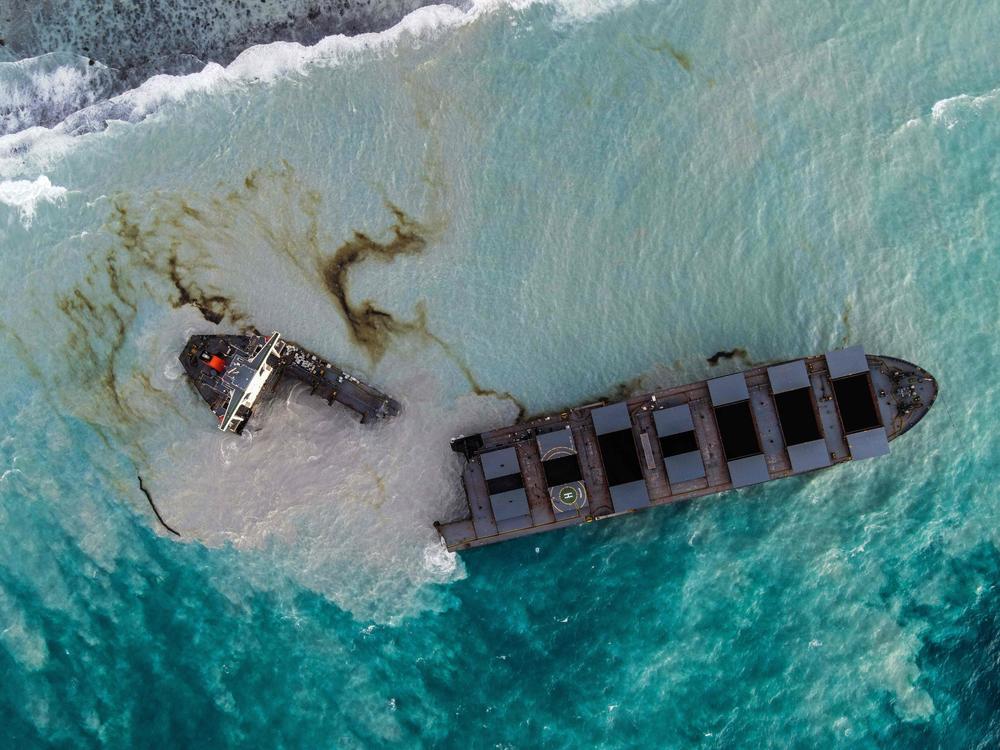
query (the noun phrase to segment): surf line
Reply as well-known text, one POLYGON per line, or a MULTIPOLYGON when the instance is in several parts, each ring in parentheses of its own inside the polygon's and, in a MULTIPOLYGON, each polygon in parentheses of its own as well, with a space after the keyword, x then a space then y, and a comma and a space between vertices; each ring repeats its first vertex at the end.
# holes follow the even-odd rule
POLYGON ((144 485, 141 475, 137 474, 138 484, 140 490, 145 496, 153 512, 163 527, 180 538, 180 533, 167 524, 156 507, 150 493, 144 485))

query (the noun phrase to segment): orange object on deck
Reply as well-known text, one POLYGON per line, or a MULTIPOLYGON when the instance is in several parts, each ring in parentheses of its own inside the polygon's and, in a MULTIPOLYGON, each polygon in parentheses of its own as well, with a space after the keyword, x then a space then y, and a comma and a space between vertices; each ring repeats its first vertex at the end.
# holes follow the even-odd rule
POLYGON ((211 368, 220 374, 224 373, 226 366, 226 361, 217 355, 212 355, 207 364, 211 368))

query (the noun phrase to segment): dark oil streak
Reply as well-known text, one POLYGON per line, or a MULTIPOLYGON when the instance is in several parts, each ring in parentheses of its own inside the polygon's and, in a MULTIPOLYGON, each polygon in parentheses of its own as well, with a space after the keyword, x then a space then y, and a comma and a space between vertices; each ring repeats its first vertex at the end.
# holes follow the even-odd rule
POLYGON ((730 350, 720 350, 706 359, 707 363, 712 366, 716 366, 721 360, 738 359, 743 361, 746 365, 751 366, 753 363, 746 349, 737 347, 730 350))
POLYGON ((844 328, 844 333, 841 339, 841 344, 845 346, 849 344, 852 339, 852 327, 850 318, 852 311, 852 305, 849 299, 845 303, 845 307, 841 317, 841 321, 844 328))
POLYGON ((180 533, 167 524, 156 507, 151 495, 144 485, 141 475, 137 474, 138 484, 140 490, 145 496, 151 508, 159 522, 170 532, 176 536, 181 537, 180 533))
POLYGON ((396 337, 415 337, 438 346, 460 371, 473 393, 511 401, 518 409, 517 421, 524 421, 527 409, 510 393, 482 387, 470 368, 445 340, 428 329, 425 303, 418 302, 413 320, 401 320, 368 299, 358 302, 351 300, 350 275, 353 268, 367 261, 390 263, 398 257, 420 255, 426 251, 439 229, 413 218, 390 200, 383 202, 394 220, 386 229, 387 239, 381 240, 357 229, 330 254, 325 248, 320 226, 321 194, 303 189, 296 180, 294 168, 286 162, 282 168, 275 170, 253 170, 243 180, 243 190, 230 191, 226 196, 227 210, 240 209, 271 181, 278 183, 284 195, 296 197, 295 203, 307 220, 301 237, 289 237, 269 225, 260 228, 271 249, 291 262, 310 282, 315 283, 330 297, 337 312, 346 325, 350 340, 364 350, 373 366, 379 363, 396 337))
POLYGON ((391 335, 411 333, 419 329, 419 322, 397 321, 391 314, 374 306, 371 299, 352 304, 349 297, 348 275, 352 267, 369 259, 388 262, 401 255, 416 255, 422 253, 428 244, 423 226, 409 217, 395 205, 387 202, 386 207, 397 220, 388 228, 392 235, 388 241, 380 242, 355 229, 351 238, 338 247, 331 258, 319 260, 318 269, 325 288, 333 298, 348 327, 352 339, 367 351, 371 360, 376 363, 384 356, 391 335))
POLYGON ((665 52, 684 70, 690 73, 693 66, 690 58, 687 54, 673 46, 669 41, 665 40, 658 42, 652 40, 636 37, 636 41, 642 46, 651 51, 659 53, 665 52))
POLYGON ((359 304, 351 304, 349 297, 348 276, 352 267, 369 259, 389 262, 399 256, 421 254, 428 245, 428 232, 425 226, 410 217, 399 207, 387 201, 386 207, 396 219, 389 229, 392 238, 385 242, 376 241, 363 232, 355 230, 352 237, 337 248, 332 258, 321 261, 319 270, 326 289, 333 296, 355 342, 365 348, 373 362, 377 363, 384 355, 392 335, 416 335, 436 344, 457 367, 476 395, 489 396, 511 401, 518 409, 517 422, 523 421, 527 413, 527 408, 508 392, 482 387, 469 365, 439 336, 431 331, 427 325, 425 305, 418 304, 416 319, 409 321, 400 321, 386 311, 376 308, 369 299, 359 304))
MULTIPOLYGON (((19 334, 0 321, 0 332, 9 337, 13 344, 17 357, 25 366, 31 376, 40 382, 45 382, 45 378, 42 372, 29 353, 28 348, 24 341, 19 334)), ((48 391, 44 391, 47 401, 49 397, 48 391)))
MULTIPOLYGON (((114 230, 132 262, 169 282, 174 291, 171 303, 175 308, 190 304, 196 308, 207 321, 218 324, 228 316, 234 322, 246 317, 237 310, 231 299, 220 293, 206 291, 194 278, 194 269, 187 267, 180 258, 178 242, 168 237, 160 239, 155 230, 143 231, 137 222, 131 220, 128 206, 121 199, 114 204, 113 220, 114 230)), ((181 199, 176 207, 182 216, 204 223, 204 215, 181 199)), ((107 272, 113 288, 119 291, 117 259, 110 252, 107 258, 107 272)), ((179 229, 177 218, 168 216, 165 223, 179 229)), ((207 261, 202 261, 202 267, 207 266, 207 261)))
POLYGON ((686 54, 670 45, 669 43, 665 43, 666 49, 674 60, 686 71, 690 73, 692 66, 690 59, 686 54))
MULTIPOLYGON (((16 355, 28 370, 29 374, 39 383, 44 384, 50 381, 36 363, 29 352, 27 345, 18 334, 0 322, 0 331, 10 337, 14 347, 16 355)), ((57 404, 53 396, 54 388, 45 388, 41 390, 42 397, 50 406, 50 412, 58 417, 63 424, 67 424, 67 420, 58 413, 62 410, 62 406, 57 404)), ((106 429, 101 424, 91 424, 92 429, 108 451, 114 451, 115 449, 106 433, 106 429)), ((142 377, 148 384, 148 379, 143 372, 142 377)), ((149 389, 156 389, 150 382, 149 389)))
POLYGON ((132 409, 122 400, 117 382, 116 365, 119 354, 124 344, 126 326, 116 308, 109 304, 99 306, 92 302, 82 290, 78 288, 58 301, 58 308, 67 318, 76 331, 68 337, 67 346, 78 362, 90 363, 97 371, 97 381, 101 383, 119 416, 125 418, 132 416, 132 409), (107 356, 99 356, 92 343, 96 338, 104 338, 110 346, 107 356))
POLYGON ((480 396, 494 397, 512 402, 518 409, 518 413, 514 423, 519 423, 527 421, 531 418, 528 414, 527 409, 517 398, 507 391, 500 391, 482 387, 469 366, 452 348, 449 344, 432 332, 426 326, 426 319, 423 315, 420 319, 424 324, 422 333, 441 348, 444 353, 457 366, 469 385, 473 393, 480 396))
MULTIPOLYGON (((180 414, 180 409, 170 394, 154 385, 148 373, 141 369, 121 373, 122 354, 128 348, 141 303, 165 301, 176 308, 190 303, 208 320, 217 324, 228 316, 236 322, 243 317, 229 298, 195 281, 195 273, 208 265, 203 262, 205 253, 181 233, 188 228, 184 222, 204 222, 204 215, 181 200, 154 202, 144 229, 139 220, 133 220, 126 199, 118 197, 105 227, 117 237, 104 251, 90 254, 88 272, 71 287, 57 295, 55 305, 70 325, 59 358, 72 365, 74 381, 90 391, 87 398, 80 400, 77 394, 67 393, 75 412, 87 421, 107 450, 127 444, 136 460, 147 460, 147 449, 134 439, 134 427, 148 420, 148 414, 133 399, 139 393, 153 397, 180 414)), ((58 373, 50 373, 14 331, 0 324, 0 332, 9 334, 16 353, 34 379, 51 387, 43 389, 46 399, 68 392, 58 373)), ((159 522, 174 536, 181 534, 165 522, 139 474, 137 483, 159 522)))
MULTIPOLYGON (((64 345, 83 382, 94 384, 98 410, 86 420, 99 430, 100 438, 109 444, 105 429, 123 439, 128 439, 127 428, 144 420, 145 416, 134 405, 129 386, 156 398, 167 407, 180 411, 170 395, 153 384, 148 374, 140 369, 128 373, 126 381, 122 381, 119 370, 123 352, 129 344, 130 334, 144 300, 164 300, 176 307, 189 304, 197 308, 205 319, 218 323, 227 315, 238 321, 242 316, 226 296, 205 289, 192 278, 194 272, 180 259, 181 241, 169 231, 177 222, 175 215, 201 219, 201 214, 181 201, 179 207, 168 204, 153 213, 152 229, 143 230, 138 221, 131 220, 126 200, 117 198, 107 225, 120 240, 104 252, 91 256, 89 272, 77 285, 57 298, 56 305, 71 327, 64 345), (149 273, 137 276, 137 270, 149 273)), ((134 449, 143 454, 142 446, 134 445, 134 449)))
POLYGON ((583 398, 571 405, 560 408, 551 409, 518 417, 518 422, 530 422, 548 416, 567 413, 576 409, 582 404, 605 403, 611 403, 626 400, 639 391, 642 386, 642 377, 640 376, 629 380, 620 382, 604 393, 583 398))
POLYGON ((435 343, 458 368, 476 395, 495 397, 513 402, 518 408, 517 422, 523 421, 527 413, 527 408, 510 393, 482 387, 469 365, 439 336, 431 331, 427 325, 425 305, 418 305, 416 318, 411 321, 400 321, 387 312, 376 308, 369 299, 357 305, 351 303, 348 294, 348 273, 353 266, 372 258, 387 262, 399 256, 421 254, 426 248, 428 243, 423 226, 393 204, 387 202, 386 207, 397 220, 389 229, 392 233, 391 239, 383 243, 374 240, 364 233, 355 230, 352 238, 338 247, 333 257, 321 264, 320 271, 325 287, 335 300, 355 342, 364 347, 375 364, 384 356, 391 335, 417 335, 435 343))

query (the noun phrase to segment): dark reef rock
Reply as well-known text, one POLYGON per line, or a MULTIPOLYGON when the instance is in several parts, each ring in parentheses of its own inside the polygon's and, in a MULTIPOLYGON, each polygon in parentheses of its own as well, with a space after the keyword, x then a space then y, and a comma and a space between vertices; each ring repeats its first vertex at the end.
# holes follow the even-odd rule
MULTIPOLYGON (((126 4, 110 0, 73 4, 12 0, 0 19, 5 35, 0 45, 0 62, 33 58, 53 52, 79 57, 85 69, 101 62, 114 82, 110 86, 103 79, 91 98, 78 93, 78 99, 103 99, 135 87, 155 74, 185 74, 199 71, 208 61, 226 65, 248 47, 278 41, 291 41, 309 45, 334 34, 352 35, 385 30, 419 7, 448 0, 220 0, 139 0, 126 4)), ((67 117, 66 108, 49 102, 44 113, 21 113, 17 122, 7 124, 6 133, 33 125, 52 126, 67 117)))

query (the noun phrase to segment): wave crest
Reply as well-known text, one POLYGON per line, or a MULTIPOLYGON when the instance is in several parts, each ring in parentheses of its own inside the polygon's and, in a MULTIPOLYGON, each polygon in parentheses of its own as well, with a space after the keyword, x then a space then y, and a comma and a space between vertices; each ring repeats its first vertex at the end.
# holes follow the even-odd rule
POLYGON ((25 180, 0 181, 0 202, 14 208, 18 213, 25 227, 30 227, 38 204, 42 202, 55 202, 63 198, 67 192, 66 188, 59 186, 53 185, 47 176, 41 175, 33 181, 25 180))

